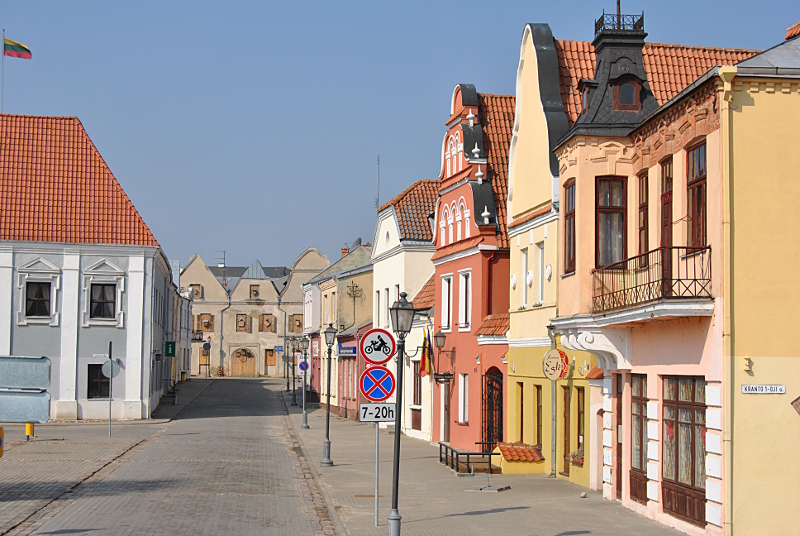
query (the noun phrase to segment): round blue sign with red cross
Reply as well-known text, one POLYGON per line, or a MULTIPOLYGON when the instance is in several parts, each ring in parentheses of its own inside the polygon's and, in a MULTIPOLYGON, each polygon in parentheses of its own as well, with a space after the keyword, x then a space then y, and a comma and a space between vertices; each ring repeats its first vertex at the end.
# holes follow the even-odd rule
POLYGON ((300 361, 299 366, 298 364, 300 370, 304 372, 309 368, 307 361, 303 360, 304 361, 300 361))
POLYGON ((395 378, 391 371, 384 367, 380 366, 374 366, 365 370, 362 374, 359 381, 360 391, 364 397, 374 402, 381 402, 387 400, 393 393, 395 389, 395 378))

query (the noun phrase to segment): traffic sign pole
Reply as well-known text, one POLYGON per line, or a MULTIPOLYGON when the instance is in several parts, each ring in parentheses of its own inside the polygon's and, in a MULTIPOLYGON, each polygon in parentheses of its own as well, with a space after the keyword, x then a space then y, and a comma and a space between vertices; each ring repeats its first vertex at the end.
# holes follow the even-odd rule
POLYGON ((112 352, 112 341, 109 341, 108 357, 109 361, 109 401, 109 425, 108 436, 110 439, 112 435, 111 432, 112 405, 113 396, 112 398, 113 375, 112 352))

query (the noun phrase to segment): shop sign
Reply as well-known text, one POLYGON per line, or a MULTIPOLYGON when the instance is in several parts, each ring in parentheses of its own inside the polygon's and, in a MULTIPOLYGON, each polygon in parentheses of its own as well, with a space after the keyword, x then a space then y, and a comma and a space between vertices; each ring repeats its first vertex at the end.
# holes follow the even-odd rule
POLYGON ((742 394, 786 394, 786 385, 774 385, 752 384, 742 384, 742 394))
POLYGON ((559 349, 552 349, 545 353, 543 360, 543 373, 548 379, 556 381, 561 380, 567 377, 569 370, 569 359, 566 353, 559 349))

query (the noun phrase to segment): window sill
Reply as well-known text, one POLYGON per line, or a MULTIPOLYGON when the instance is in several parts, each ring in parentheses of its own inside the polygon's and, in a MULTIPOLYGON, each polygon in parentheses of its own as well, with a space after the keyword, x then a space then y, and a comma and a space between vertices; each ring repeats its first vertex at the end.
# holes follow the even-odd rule
POLYGON ((535 308, 539 308, 543 306, 543 302, 537 302, 539 303, 535 303, 530 307, 535 308))
POLYGON ((469 426, 469 422, 467 422, 453 421, 459 426, 469 426))
POLYGON ((567 278, 575 275, 575 271, 571 271, 573 272, 568 272, 561 275, 560 277, 563 279, 567 278))
POLYGON ((417 404, 411 404, 410 406, 409 404, 409 409, 414 410, 421 410, 422 408, 422 406, 417 404))

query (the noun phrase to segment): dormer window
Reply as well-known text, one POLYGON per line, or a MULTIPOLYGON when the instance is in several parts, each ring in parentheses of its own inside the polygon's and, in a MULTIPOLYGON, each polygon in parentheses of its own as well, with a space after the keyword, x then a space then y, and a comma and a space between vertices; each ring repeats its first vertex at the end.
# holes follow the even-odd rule
POLYGON ((641 88, 641 83, 635 79, 628 78, 621 80, 613 86, 614 90, 614 110, 639 111, 641 108, 640 98, 641 88))
POLYGON ((586 111, 588 107, 588 103, 589 91, 587 87, 584 87, 582 93, 582 113, 586 111))

